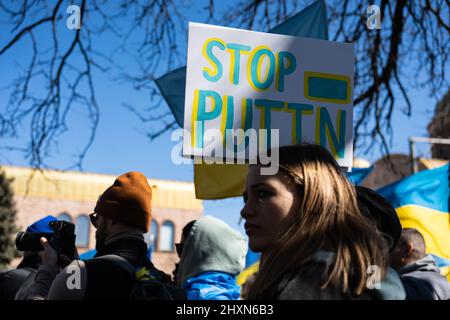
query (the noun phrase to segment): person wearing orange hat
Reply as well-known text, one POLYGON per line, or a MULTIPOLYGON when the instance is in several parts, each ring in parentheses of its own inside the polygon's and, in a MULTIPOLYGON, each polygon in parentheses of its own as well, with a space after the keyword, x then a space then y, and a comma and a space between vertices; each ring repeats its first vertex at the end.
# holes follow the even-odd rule
POLYGON ((96 247, 97 253, 94 258, 86 261, 74 260, 65 268, 61 272, 57 263, 58 257, 45 238, 40 239, 44 249, 41 253, 43 264, 39 269, 29 299, 36 300, 49 299, 66 300, 87 300, 128 299, 134 284, 126 270, 120 265, 120 261, 127 263, 137 269, 144 267, 152 271, 152 275, 158 275, 162 280, 166 276, 163 272, 156 269, 147 257, 147 245, 144 240, 144 234, 148 232, 151 221, 151 204, 152 192, 145 176, 138 172, 128 172, 118 177, 113 184, 99 198, 93 212, 90 216, 91 222, 96 229, 96 247))
POLYGON ((101 253, 106 242, 116 235, 129 231, 140 233, 147 233, 151 222, 151 204, 152 192, 145 176, 138 172, 130 172, 120 176, 99 198, 93 213, 90 216, 91 221, 96 229, 96 250, 101 253))

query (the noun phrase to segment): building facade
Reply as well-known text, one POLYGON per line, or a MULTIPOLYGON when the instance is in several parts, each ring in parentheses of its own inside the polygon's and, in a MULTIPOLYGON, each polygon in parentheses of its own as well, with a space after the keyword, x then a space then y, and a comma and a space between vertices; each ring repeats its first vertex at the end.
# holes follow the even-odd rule
MULTIPOLYGON (((376 190, 390 184, 407 177, 412 174, 412 168, 410 155, 404 154, 391 154, 390 157, 385 156, 373 163, 373 169, 367 177, 363 180, 362 185, 369 188, 376 190)), ((426 170, 436 168, 446 164, 448 161, 440 159, 430 159, 419 157, 415 159, 418 171, 426 170)))
MULTIPOLYGON (((89 216, 93 211, 98 198, 115 180, 116 176, 109 175, 72 172, 45 171, 39 172, 29 168, 2 166, 8 178, 13 178, 13 187, 18 214, 16 224, 22 230, 35 221, 50 214, 58 218, 74 223, 76 227, 76 244, 80 254, 95 247, 95 228, 90 224, 89 216)), ((152 260, 156 267, 170 274, 173 270, 178 259, 174 244, 180 241, 182 229, 189 221, 198 219, 203 213, 203 206, 202 201, 195 198, 195 191, 193 183, 148 179, 149 184, 152 188, 152 219, 151 230, 145 236, 147 242, 152 248, 152 260)))

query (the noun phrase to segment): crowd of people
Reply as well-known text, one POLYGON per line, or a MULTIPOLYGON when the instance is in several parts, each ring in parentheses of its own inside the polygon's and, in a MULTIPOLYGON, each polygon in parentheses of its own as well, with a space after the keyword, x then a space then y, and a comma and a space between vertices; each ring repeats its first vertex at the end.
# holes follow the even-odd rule
MULTIPOLYGON (((36 252, 25 252, 24 258, 17 268, 0 274, 0 300, 49 300, 142 299, 234 300, 337 299, 390 300, 419 299, 450 300, 450 284, 440 273, 432 256, 426 254, 425 240, 416 229, 403 229, 393 207, 382 197, 372 190, 352 185, 329 152, 320 146, 308 144, 279 147, 279 172, 274 175, 261 175, 261 164, 250 165, 243 196, 244 204, 241 213, 248 239, 217 218, 206 216, 187 224, 183 230, 181 241, 175 245, 179 260, 171 276, 157 269, 147 257, 147 245, 143 238, 151 222, 151 189, 144 174, 136 172, 123 173, 100 197, 90 217, 96 231, 96 257, 83 261, 76 254, 71 257, 59 255, 45 237, 40 239, 43 250, 36 252), (258 272, 249 277, 245 286, 238 286, 236 278, 244 268, 247 247, 261 254, 258 272)), ((31 232, 50 232, 46 226, 54 218, 48 217, 27 228, 31 232)))

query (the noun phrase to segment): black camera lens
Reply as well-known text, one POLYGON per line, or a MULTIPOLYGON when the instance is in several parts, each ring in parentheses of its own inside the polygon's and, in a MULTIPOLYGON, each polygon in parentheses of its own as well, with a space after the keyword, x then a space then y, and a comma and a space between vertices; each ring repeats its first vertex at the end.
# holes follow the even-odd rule
POLYGON ((40 238, 43 237, 47 238, 48 241, 51 241, 52 235, 51 233, 24 232, 19 232, 17 235, 16 240, 16 246, 19 251, 31 251, 35 252, 43 250, 43 248, 40 242, 40 238))

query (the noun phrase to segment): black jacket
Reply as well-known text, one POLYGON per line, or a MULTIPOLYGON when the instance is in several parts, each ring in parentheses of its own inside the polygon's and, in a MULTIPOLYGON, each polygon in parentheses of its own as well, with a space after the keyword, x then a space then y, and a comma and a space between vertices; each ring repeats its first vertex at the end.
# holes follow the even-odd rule
POLYGON ((29 256, 26 256, 18 266, 17 269, 14 269, 0 273, 0 301, 11 300, 24 300, 31 286, 34 282, 34 277, 41 262, 41 260, 38 254, 35 253, 29 256))
MULTIPOLYGON (((99 260, 95 259, 85 260, 88 281, 84 299, 89 300, 119 299, 124 300, 128 299, 130 293, 134 283, 130 281, 129 274, 122 268, 114 262, 103 260, 99 260)), ((96 257, 112 254, 118 255, 124 258, 135 267, 146 267, 155 271, 156 269, 147 257, 147 245, 143 238, 125 234, 118 237, 105 245, 95 256, 96 257)))
POLYGON ((268 290, 263 299, 280 300, 405 300, 405 292, 399 276, 396 271, 391 268, 388 269, 384 278, 380 279, 379 288, 367 289, 359 296, 353 295, 349 292, 343 294, 340 287, 330 285, 322 289, 321 288, 326 281, 327 270, 330 270, 331 266, 334 261, 334 253, 325 251, 318 251, 311 261, 297 268, 292 269, 284 273, 275 287, 268 290))
POLYGON ((293 269, 285 273, 274 290, 269 290, 269 292, 265 299, 276 300, 351 300, 355 299, 360 300, 373 300, 373 297, 365 291, 361 296, 353 296, 349 293, 345 294, 342 293, 339 287, 333 286, 328 286, 322 289, 322 285, 326 282, 325 273, 326 275, 326 265, 318 262, 313 261, 295 269, 293 269))

